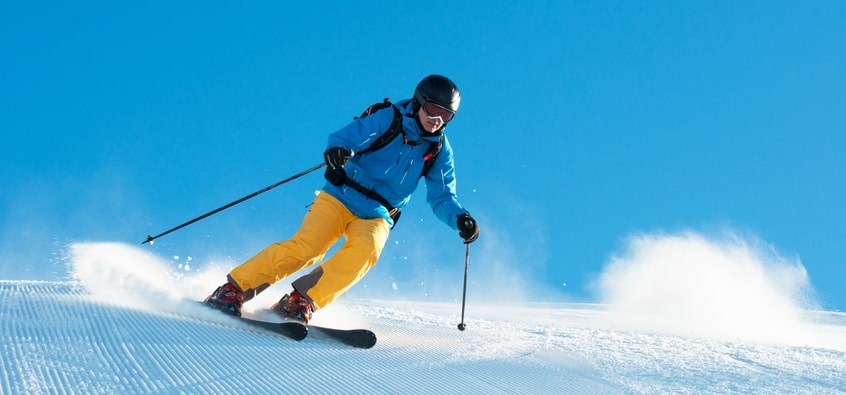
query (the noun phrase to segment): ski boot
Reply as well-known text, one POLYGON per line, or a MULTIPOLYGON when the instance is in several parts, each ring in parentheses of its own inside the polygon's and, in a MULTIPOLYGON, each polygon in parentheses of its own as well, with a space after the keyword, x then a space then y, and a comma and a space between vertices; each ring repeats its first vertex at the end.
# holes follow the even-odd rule
POLYGON ((314 311, 312 302, 298 291, 294 290, 289 294, 284 295, 280 300, 280 301, 272 306, 272 310, 283 317, 289 320, 300 322, 307 325, 312 316, 314 311))
POLYGON ((212 307, 234 316, 241 316, 241 307, 244 302, 243 294, 235 285, 230 282, 227 282, 215 290, 210 296, 206 298, 205 303, 212 307))

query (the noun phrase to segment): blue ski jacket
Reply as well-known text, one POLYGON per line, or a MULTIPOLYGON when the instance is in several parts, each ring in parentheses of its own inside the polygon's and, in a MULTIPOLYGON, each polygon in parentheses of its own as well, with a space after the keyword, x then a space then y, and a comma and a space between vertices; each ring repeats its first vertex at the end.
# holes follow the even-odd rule
MULTIPOLYGON (((385 198, 393 207, 401 209, 406 206, 418 185, 424 162, 423 158, 430 146, 429 141, 437 143, 439 137, 423 136, 415 116, 410 115, 413 101, 409 99, 394 103, 404 116, 402 122, 407 140, 400 134, 383 148, 359 155, 355 154, 368 148, 375 140, 389 129, 394 117, 393 109, 389 107, 357 119, 329 136, 327 148, 342 147, 354 153, 344 168, 348 177, 385 198)), ((457 216, 468 212, 457 199, 453 150, 444 134, 440 153, 434 158, 435 162, 424 177, 427 190, 427 201, 435 215, 450 227, 457 230, 457 216)), ((393 221, 384 206, 344 184, 337 186, 327 182, 323 190, 339 200, 354 214, 363 219, 383 218, 393 227, 393 221)))

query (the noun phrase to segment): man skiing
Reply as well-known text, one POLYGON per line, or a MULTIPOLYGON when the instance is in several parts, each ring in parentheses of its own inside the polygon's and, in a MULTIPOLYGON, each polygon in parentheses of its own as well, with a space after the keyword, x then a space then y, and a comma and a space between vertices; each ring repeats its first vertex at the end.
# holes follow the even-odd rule
POLYGON ((322 260, 329 249, 343 236, 346 240, 336 253, 309 273, 292 282, 293 291, 283 296, 272 308, 284 317, 307 324, 315 311, 328 305, 361 279, 377 261, 401 209, 407 204, 421 177, 425 179, 428 202, 436 216, 458 232, 465 243, 474 242, 479 236, 479 226, 457 199, 453 151, 443 131, 458 111, 460 99, 459 89, 450 79, 439 75, 429 75, 418 83, 413 97, 359 118, 329 136, 328 147, 324 153, 326 184, 309 209, 300 227, 290 240, 272 244, 230 272, 226 283, 216 289, 206 300, 207 304, 231 314, 240 316, 242 304, 273 284, 322 260), (381 136, 395 129, 399 131, 399 135, 377 148, 372 145, 381 136))

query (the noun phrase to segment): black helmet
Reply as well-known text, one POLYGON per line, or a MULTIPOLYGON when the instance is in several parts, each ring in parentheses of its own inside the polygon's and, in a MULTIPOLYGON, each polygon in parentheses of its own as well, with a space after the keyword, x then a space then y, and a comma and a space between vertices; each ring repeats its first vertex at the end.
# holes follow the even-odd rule
POLYGON ((438 75, 429 75, 420 81, 415 90, 414 97, 417 106, 422 106, 428 101, 455 112, 459 109, 460 95, 458 87, 452 81, 446 77, 438 75))

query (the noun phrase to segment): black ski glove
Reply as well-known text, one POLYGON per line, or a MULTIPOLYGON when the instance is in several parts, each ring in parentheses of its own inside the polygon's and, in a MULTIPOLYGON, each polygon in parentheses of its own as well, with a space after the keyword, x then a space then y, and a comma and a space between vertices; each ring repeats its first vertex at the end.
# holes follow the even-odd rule
POLYGON ((474 219, 468 214, 464 213, 457 217, 457 226, 459 230, 459 236, 464 239, 464 243, 468 244, 474 241, 478 238, 479 234, 479 229, 478 225, 474 219))
POLYGON ((345 166, 351 156, 351 152, 345 148, 339 147, 331 147, 324 152, 324 159, 327 166, 324 176, 330 183, 336 186, 339 186, 343 184, 347 176, 343 167, 345 166))
POLYGON ((336 186, 339 186, 343 184, 346 178, 346 174, 345 170, 341 167, 334 169, 328 166, 327 166, 325 171, 324 176, 330 183, 336 186))
POLYGON ((325 162, 329 168, 334 169, 338 169, 344 167, 347 163, 352 154, 351 155, 351 151, 341 147, 331 147, 324 152, 324 158, 325 162))

